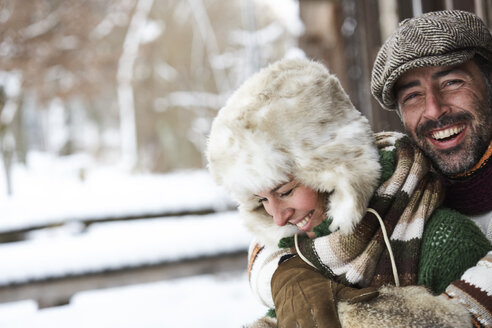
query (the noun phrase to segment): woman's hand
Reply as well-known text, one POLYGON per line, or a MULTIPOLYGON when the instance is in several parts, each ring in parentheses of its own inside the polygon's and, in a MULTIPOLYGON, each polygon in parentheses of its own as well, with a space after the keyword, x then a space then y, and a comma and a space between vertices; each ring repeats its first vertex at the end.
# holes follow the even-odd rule
POLYGON ((376 288, 371 287, 362 289, 352 288, 337 283, 327 278, 318 271, 307 264, 298 256, 294 256, 279 265, 272 278, 271 287, 279 328, 310 328, 312 327, 337 328, 341 327, 338 316, 337 307, 338 301, 356 302, 369 300, 375 297, 379 294, 376 288))

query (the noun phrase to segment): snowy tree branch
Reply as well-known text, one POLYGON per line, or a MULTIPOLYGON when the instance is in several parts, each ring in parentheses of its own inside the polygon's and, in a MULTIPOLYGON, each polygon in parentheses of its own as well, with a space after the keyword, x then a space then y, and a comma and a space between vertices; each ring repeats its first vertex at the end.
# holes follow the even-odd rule
POLYGON ((211 67, 216 85, 220 94, 230 89, 230 84, 227 75, 221 70, 214 67, 213 62, 214 57, 219 54, 219 49, 217 40, 208 15, 202 0, 188 0, 195 21, 198 25, 198 30, 200 33, 206 48, 209 62, 211 67))
POLYGON ((153 0, 138 0, 136 7, 135 12, 132 18, 124 41, 122 54, 119 60, 118 66, 117 79, 118 85, 117 90, 118 100, 120 111, 120 119, 121 147, 123 159, 123 164, 128 168, 133 168, 137 162, 137 140, 135 110, 135 106, 132 83, 134 66, 137 57, 142 35, 141 31, 145 26, 149 12, 153 4, 153 0))

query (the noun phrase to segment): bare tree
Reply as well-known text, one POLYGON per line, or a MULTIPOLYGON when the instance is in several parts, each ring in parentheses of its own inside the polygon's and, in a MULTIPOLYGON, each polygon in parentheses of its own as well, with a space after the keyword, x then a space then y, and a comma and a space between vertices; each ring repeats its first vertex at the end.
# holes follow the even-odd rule
POLYGON ((0 72, 21 72, 22 84, 16 117, 20 123, 13 126, 15 135, 26 135, 26 147, 55 152, 60 155, 81 151, 89 152, 100 160, 120 158, 128 169, 135 168, 159 172, 182 168, 203 166, 202 152, 211 120, 233 90, 249 75, 263 65, 281 57, 296 44, 297 35, 290 30, 295 19, 285 22, 279 19, 268 0, 168 0, 164 1, 142 0, 38 0, 26 1, 0 0, 0 72), (66 146, 49 147, 49 138, 59 129, 45 123, 50 115, 61 115, 57 121, 66 124, 66 146))
POLYGON ((137 4, 127 31, 123 45, 123 50, 118 63, 117 81, 119 85, 117 89, 120 112, 120 131, 122 159, 125 166, 130 169, 134 168, 137 162, 137 140, 135 112, 135 105, 132 86, 134 66, 138 53, 140 42, 142 35, 142 30, 146 23, 149 12, 153 4, 154 0, 138 0, 137 4))

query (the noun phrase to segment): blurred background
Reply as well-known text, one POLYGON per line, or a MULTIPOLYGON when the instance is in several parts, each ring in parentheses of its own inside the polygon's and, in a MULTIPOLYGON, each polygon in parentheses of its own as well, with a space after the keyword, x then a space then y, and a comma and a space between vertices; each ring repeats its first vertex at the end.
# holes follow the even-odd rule
POLYGON ((240 327, 264 315, 266 309, 251 295, 247 282, 247 248, 251 235, 242 227, 232 200, 209 178, 203 153, 211 122, 230 94, 249 76, 268 64, 283 57, 304 56, 322 61, 340 80, 356 106, 369 120, 375 131, 403 129, 394 113, 384 111, 370 95, 369 86, 371 67, 381 43, 397 26, 402 19, 441 9, 461 9, 476 13, 492 27, 492 0, 227 0, 0 0, 0 327, 240 327))

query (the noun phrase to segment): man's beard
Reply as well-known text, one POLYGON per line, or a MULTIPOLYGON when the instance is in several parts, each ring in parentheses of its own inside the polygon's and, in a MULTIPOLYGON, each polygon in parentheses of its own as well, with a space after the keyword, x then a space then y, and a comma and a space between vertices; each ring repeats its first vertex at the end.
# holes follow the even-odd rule
POLYGON ((489 104, 478 104, 476 117, 467 112, 460 112, 456 114, 450 114, 443 117, 438 120, 428 121, 418 126, 415 131, 416 138, 415 142, 432 161, 435 168, 445 175, 454 175, 466 172, 472 168, 478 162, 485 152, 491 141, 492 129, 492 109, 489 104), (467 135, 463 141, 455 147, 443 150, 436 148, 427 138, 429 131, 453 125, 459 123, 467 123, 467 135))

